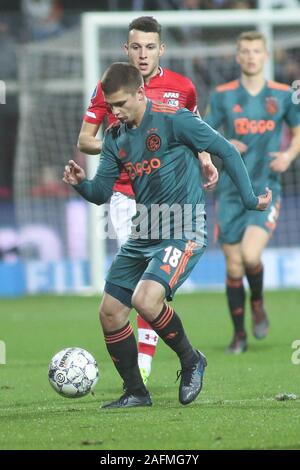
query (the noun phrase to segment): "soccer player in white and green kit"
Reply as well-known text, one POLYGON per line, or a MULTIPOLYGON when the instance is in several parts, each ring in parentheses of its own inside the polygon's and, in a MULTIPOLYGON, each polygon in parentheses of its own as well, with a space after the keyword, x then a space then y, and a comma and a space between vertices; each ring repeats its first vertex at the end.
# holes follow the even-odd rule
POLYGON ((163 340, 178 356, 181 364, 179 392, 179 402, 185 405, 195 400, 201 390, 206 361, 205 355, 193 347, 187 337, 179 316, 166 301, 171 299, 199 260, 206 246, 206 230, 203 192, 197 152, 204 150, 219 155, 237 187, 245 205, 250 210, 264 210, 271 202, 271 190, 261 196, 255 196, 244 164, 236 148, 193 113, 184 108, 180 109, 147 100, 140 71, 129 63, 116 63, 107 69, 101 81, 105 100, 119 121, 106 131, 97 174, 92 180, 87 180, 83 169, 71 160, 65 168, 63 180, 72 185, 86 200, 98 204, 106 202, 112 194, 112 187, 124 167, 132 182, 137 204, 137 215, 133 217, 133 231, 128 240, 120 249, 108 273, 100 309, 100 320, 107 349, 124 384, 125 392, 120 398, 104 406, 104 408, 123 408, 139 406, 150 406, 152 402, 139 371, 136 340, 128 318, 133 306, 163 340))
POLYGON ((246 273, 251 293, 252 328, 255 337, 260 340, 267 335, 269 323, 263 302, 263 269, 261 258, 263 250, 267 244, 276 225, 280 207, 280 173, 286 170, 300 152, 300 107, 293 102, 290 86, 265 79, 263 70, 267 57, 266 39, 260 32, 251 31, 240 34, 237 43, 237 61, 242 69, 240 79, 218 86, 211 97, 209 111, 204 120, 214 128, 223 127, 224 134, 239 150, 246 166, 255 192, 260 193, 267 186, 272 190, 273 196, 272 204, 267 211, 261 212, 247 211, 236 188, 226 170, 222 172, 217 189, 218 199, 217 207, 218 237, 226 259, 227 276, 226 289, 228 304, 234 328, 234 335, 227 352, 238 354, 248 349, 244 322, 245 304, 245 292, 242 279, 246 273), (288 149, 283 152, 279 151, 282 127, 284 122, 291 128, 293 136, 288 149))

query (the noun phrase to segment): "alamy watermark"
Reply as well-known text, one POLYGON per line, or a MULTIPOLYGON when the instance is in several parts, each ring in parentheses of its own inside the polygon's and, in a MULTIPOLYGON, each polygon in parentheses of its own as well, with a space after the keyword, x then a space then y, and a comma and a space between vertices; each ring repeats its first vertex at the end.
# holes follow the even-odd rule
POLYGON ((300 80, 294 80, 292 84, 292 88, 295 90, 292 94, 292 102, 295 104, 300 104, 300 80))
POLYGON ((292 364, 297 365, 299 365, 300 363, 300 340, 294 340, 291 346, 295 351, 292 353, 291 360, 292 364))
POLYGON ((0 340, 0 365, 6 364, 6 346, 5 342, 0 340))
POLYGON ((6 85, 4 81, 0 80, 0 104, 6 104, 6 85))
POLYGON ((105 206, 103 214, 100 218, 97 233, 99 238, 104 239, 115 239, 117 238, 114 226, 118 225, 119 221, 122 221, 122 225, 117 232, 130 233, 130 238, 134 239, 151 240, 186 239, 194 241, 199 245, 203 245, 206 239, 206 228, 204 204, 174 204, 170 205, 166 204, 153 204, 149 207, 142 204, 136 204, 136 213, 133 217, 128 219, 126 224, 122 207, 114 211, 114 220, 112 222, 108 206, 105 206))

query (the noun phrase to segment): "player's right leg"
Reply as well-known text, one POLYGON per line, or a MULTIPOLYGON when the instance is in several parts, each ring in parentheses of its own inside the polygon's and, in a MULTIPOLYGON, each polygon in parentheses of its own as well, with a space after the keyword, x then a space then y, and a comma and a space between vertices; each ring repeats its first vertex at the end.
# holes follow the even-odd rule
POLYGON ((138 406, 151 406, 151 398, 143 382, 138 365, 137 343, 131 326, 128 321, 128 317, 131 309, 131 301, 132 293, 142 274, 145 268, 146 264, 139 252, 130 250, 127 243, 122 246, 110 268, 106 281, 105 287, 105 291, 100 308, 100 320, 107 349, 117 370, 123 381, 125 393, 118 399, 104 406, 106 408, 120 408, 138 406))
POLYGON ((243 261, 242 257, 241 244, 237 243, 238 244, 222 244, 222 250, 225 256, 227 276, 226 283, 226 294, 228 306, 233 325, 234 331, 233 339, 227 349, 228 353, 238 354, 243 352, 247 349, 247 345, 245 325, 245 291, 243 283, 244 269, 243 261))
POLYGON ((234 354, 238 354, 246 350, 247 346, 244 321, 245 317, 245 292, 243 283, 244 269, 240 245, 246 225, 247 219, 247 212, 240 199, 237 194, 229 192, 222 193, 219 200, 217 213, 218 225, 218 239, 225 257, 226 265, 226 296, 230 314, 234 330, 233 338, 226 351, 234 354))
POLYGON ((137 358, 137 346, 134 334, 133 329, 128 320, 129 315, 131 308, 125 304, 130 304, 131 294, 128 290, 106 282, 105 291, 100 308, 100 322, 103 330, 104 338, 108 352, 119 374, 123 381, 125 393, 118 399, 102 407, 105 408, 119 408, 141 406, 151 406, 152 402, 149 393, 145 387, 139 370, 137 358))
MULTIPOLYGON (((133 198, 119 192, 114 192, 110 201, 110 216, 117 238, 119 248, 126 242, 131 232, 131 220, 136 212, 136 204, 133 198)), ((151 371, 152 360, 155 354, 158 340, 158 336, 147 322, 137 314, 138 342, 138 362, 144 383, 146 384, 150 375, 151 371)))

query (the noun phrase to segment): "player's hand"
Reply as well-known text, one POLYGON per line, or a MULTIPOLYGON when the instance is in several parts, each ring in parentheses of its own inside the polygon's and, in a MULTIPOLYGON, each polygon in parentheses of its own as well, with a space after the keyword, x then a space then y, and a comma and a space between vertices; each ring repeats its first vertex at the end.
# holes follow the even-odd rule
POLYGON ((258 203, 256 207, 256 210, 258 210, 262 211, 267 209, 271 203, 272 201, 272 192, 267 186, 266 189, 266 193, 258 196, 258 203))
POLYGON ((204 162, 206 163, 202 163, 202 171, 204 178, 205 176, 206 181, 203 185, 204 189, 206 190, 210 190, 214 189, 218 181, 219 177, 218 171, 214 164, 211 162, 204 162))
POLYGON ((269 154, 271 158, 270 168, 274 171, 280 173, 285 172, 288 168, 291 162, 290 156, 288 152, 284 151, 285 152, 270 152, 270 154, 269 154))
POLYGON ((63 180, 64 182, 69 184, 74 185, 78 184, 86 178, 86 175, 84 170, 76 163, 72 160, 70 160, 66 166, 64 172, 63 176, 63 180))
POLYGON ((237 149, 241 154, 246 152, 248 148, 248 146, 244 143, 241 141, 235 139, 231 139, 230 141, 237 149))

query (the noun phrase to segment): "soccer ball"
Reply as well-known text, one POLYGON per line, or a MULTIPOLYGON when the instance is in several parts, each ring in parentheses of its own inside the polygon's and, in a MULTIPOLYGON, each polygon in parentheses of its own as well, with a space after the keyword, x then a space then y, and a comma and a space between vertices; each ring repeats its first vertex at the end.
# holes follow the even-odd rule
POLYGON ((99 377, 99 372, 97 364, 93 356, 87 351, 78 347, 73 347, 71 348, 65 348, 54 355, 49 364, 48 378, 51 385, 60 395, 70 398, 75 398, 84 396, 94 389, 99 377))

